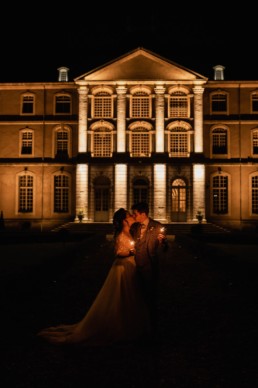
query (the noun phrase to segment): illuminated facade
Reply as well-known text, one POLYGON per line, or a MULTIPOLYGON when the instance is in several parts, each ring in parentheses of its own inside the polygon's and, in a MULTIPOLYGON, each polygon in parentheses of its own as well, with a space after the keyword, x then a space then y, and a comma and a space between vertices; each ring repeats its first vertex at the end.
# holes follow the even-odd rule
POLYGON ((224 81, 224 66, 214 66, 214 79, 210 80, 197 73, 145 49, 139 48, 111 62, 69 81, 67 68, 59 68, 58 81, 46 83, 1 83, 0 89, 0 210, 5 221, 9 226, 27 223, 34 227, 77 221, 79 213, 83 213, 83 222, 111 222, 114 211, 121 207, 131 208, 133 203, 140 200, 148 200, 151 216, 165 223, 182 222, 197 222, 196 216, 198 211, 202 212, 204 221, 231 226, 255 226, 258 222, 258 81, 224 81))

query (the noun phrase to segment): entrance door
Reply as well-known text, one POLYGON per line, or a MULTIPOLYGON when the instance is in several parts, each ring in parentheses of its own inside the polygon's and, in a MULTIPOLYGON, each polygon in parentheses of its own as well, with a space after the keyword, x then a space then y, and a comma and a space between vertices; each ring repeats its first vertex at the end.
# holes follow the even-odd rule
POLYGON ((137 203, 143 201, 148 202, 149 191, 148 188, 148 183, 146 179, 140 178, 138 178, 134 180, 133 185, 133 203, 137 203))
POLYGON ((108 222, 109 220, 109 210, 110 186, 110 182, 108 178, 106 177, 101 176, 96 179, 94 183, 94 192, 95 208, 94 221, 97 222, 108 222))
POLYGON ((172 186, 171 194, 172 196, 172 212, 171 216, 172 222, 186 222, 187 217, 186 212, 186 194, 187 194, 185 181, 181 179, 177 179, 173 181, 172 186))

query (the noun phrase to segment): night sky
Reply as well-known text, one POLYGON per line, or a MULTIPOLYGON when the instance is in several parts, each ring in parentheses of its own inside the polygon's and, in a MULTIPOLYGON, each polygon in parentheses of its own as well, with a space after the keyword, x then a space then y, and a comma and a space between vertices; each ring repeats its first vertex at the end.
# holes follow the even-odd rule
POLYGON ((180 9, 178 4, 176 9, 171 2, 169 10, 165 4, 160 9, 149 9, 144 5, 128 3, 121 4, 120 9, 103 9, 99 3, 89 9, 74 1, 69 7, 65 5, 54 11, 42 3, 37 9, 25 9, 23 3, 20 10, 15 5, 15 14, 10 9, 1 15, 4 21, 0 26, 1 39, 0 82, 46 82, 57 81, 58 74, 57 67, 66 66, 70 69, 69 78, 71 80, 93 69, 117 58, 139 47, 145 48, 165 58, 212 79, 214 65, 225 65, 225 79, 234 80, 258 80, 258 69, 256 57, 257 41, 255 11, 250 8, 246 11, 235 6, 232 11, 223 11, 223 3, 211 4, 208 9, 200 8, 196 2, 188 8, 185 2, 180 9), (211 13, 214 5, 215 12, 211 13))

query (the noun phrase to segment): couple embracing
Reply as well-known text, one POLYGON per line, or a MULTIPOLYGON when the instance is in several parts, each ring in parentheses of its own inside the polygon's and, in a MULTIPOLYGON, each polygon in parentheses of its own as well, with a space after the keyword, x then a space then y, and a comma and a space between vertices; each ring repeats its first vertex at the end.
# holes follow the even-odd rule
POLYGON ((70 325, 65 324, 46 328, 39 332, 38 336, 52 343, 70 345, 107 345, 118 342, 144 340, 155 338, 157 331, 157 291, 159 272, 159 258, 166 246, 166 238, 165 229, 161 223, 149 217, 149 208, 147 202, 140 202, 132 205, 132 215, 128 210, 121 208, 115 212, 113 217, 115 258, 103 285, 90 308, 80 322, 70 325))

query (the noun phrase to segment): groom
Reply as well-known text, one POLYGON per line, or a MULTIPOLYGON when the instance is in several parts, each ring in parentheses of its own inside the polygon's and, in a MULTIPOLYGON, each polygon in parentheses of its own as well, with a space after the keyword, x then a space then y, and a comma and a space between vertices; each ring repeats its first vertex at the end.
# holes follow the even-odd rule
POLYGON ((149 309, 152 333, 152 336, 155 338, 157 334, 157 326, 158 322, 157 311, 157 292, 159 273, 159 257, 166 248, 167 241, 164 226, 159 222, 149 217, 149 205, 145 202, 134 203, 131 209, 132 209, 133 216, 136 222, 131 227, 130 232, 135 242, 135 259, 138 276, 143 295, 149 309))

